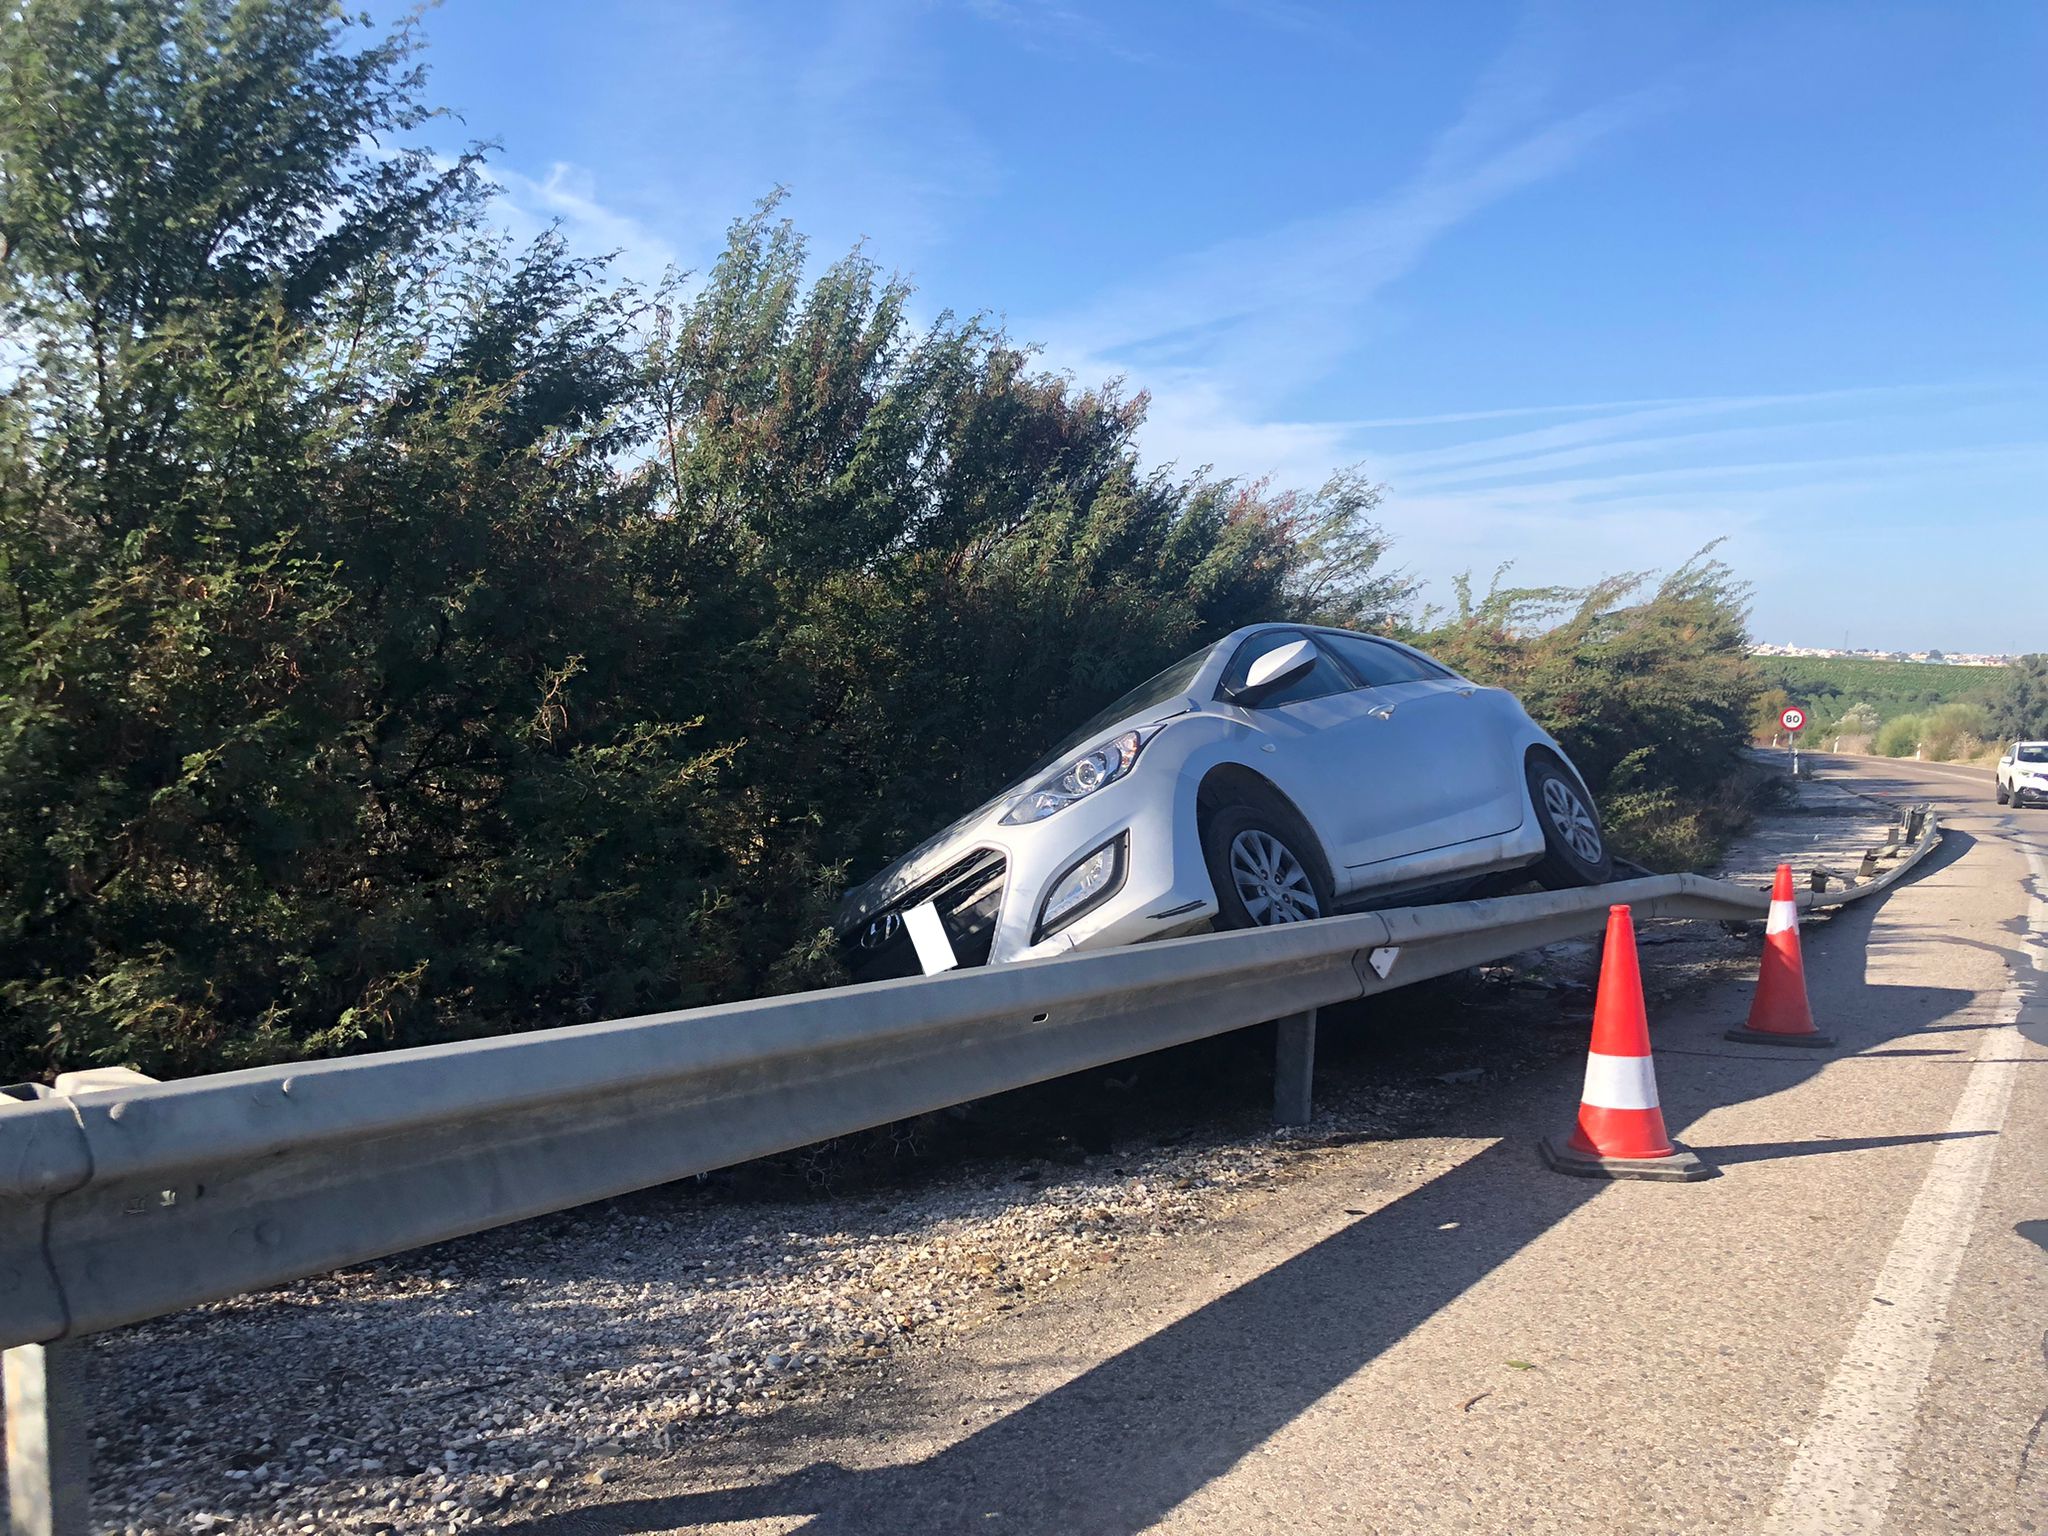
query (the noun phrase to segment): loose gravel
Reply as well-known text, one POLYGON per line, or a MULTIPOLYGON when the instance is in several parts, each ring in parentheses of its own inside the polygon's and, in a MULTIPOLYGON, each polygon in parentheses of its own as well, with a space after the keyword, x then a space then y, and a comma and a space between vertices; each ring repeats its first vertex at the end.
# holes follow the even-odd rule
POLYGON ((1030 1302, 1085 1268, 1134 1258, 1187 1227, 1255 1196, 1332 1135, 1327 1121, 1308 1139, 1279 1133, 1089 1158, 1079 1166, 1005 1161, 960 1166, 908 1198, 730 1201, 673 1188, 222 1303, 94 1340, 96 1512, 101 1529, 126 1533, 431 1532, 484 1529, 545 1502, 568 1480, 605 1482, 635 1456, 662 1453, 860 1366, 1030 1302))

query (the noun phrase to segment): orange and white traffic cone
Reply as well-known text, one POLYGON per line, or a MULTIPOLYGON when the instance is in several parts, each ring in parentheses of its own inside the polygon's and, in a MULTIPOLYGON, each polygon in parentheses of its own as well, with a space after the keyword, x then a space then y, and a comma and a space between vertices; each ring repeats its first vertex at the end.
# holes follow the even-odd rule
POLYGON ((1557 1171, 1588 1177, 1618 1179, 1697 1180, 1716 1172, 1670 1138, 1663 1121, 1651 1054, 1646 1013, 1630 909, 1625 905, 1611 906, 1595 1008, 1591 1042, 1577 1126, 1566 1140, 1545 1139, 1541 1147, 1546 1162, 1557 1171))
POLYGON ((1806 989, 1798 927, 1798 914, 1791 867, 1781 862, 1776 871, 1758 983, 1746 1026, 1727 1030, 1726 1038, 1736 1042, 1787 1046, 1826 1047, 1836 1044, 1836 1037, 1821 1033, 1814 1024, 1806 989))

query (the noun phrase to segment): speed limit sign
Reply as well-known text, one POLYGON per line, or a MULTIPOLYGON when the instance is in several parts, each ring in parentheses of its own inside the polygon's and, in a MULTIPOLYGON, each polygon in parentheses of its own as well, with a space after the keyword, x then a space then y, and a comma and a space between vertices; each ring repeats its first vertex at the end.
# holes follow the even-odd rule
POLYGON ((1785 708, 1780 717, 1783 728, 1789 732, 1799 732, 1806 723, 1806 715, 1801 708, 1793 706, 1785 708))

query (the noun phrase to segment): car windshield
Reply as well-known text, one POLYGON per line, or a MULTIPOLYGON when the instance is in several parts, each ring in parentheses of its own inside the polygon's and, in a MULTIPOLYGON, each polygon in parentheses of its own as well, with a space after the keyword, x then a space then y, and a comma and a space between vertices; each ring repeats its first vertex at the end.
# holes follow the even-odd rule
POLYGON ((1030 778, 1050 768, 1120 719, 1152 708, 1187 691, 1215 647, 1210 646, 1180 660, 1118 698, 1071 732, 1049 751, 1046 756, 1022 777, 1030 778))
POLYGON ((2017 761, 2027 763, 2048 763, 2048 743, 2022 744, 2016 747, 2015 756, 2017 761))

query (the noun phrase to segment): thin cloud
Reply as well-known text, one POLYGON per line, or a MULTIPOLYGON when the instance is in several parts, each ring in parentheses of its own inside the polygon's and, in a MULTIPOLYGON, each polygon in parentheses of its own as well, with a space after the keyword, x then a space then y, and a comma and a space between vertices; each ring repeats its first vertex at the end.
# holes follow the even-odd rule
POLYGON ((1155 279, 1118 288, 1045 328, 1053 345, 1101 358, 1190 362, 1208 356, 1233 365, 1259 361, 1299 378, 1305 356, 1319 363, 1333 359, 1328 342, 1299 345, 1307 337, 1348 339, 1353 320, 1383 289, 1412 270, 1436 241, 1495 202, 1564 171, 1601 139, 1648 109, 1653 97, 1646 92, 1570 115, 1468 164, 1437 166, 1386 196, 1254 236, 1226 241, 1169 263, 1155 279))
POLYGON ((1131 43, 1105 23, 1097 14, 1052 0, 966 0, 968 12, 1013 34, 1028 50, 1067 54, 1076 46, 1132 64, 1151 66, 1162 62, 1158 53, 1131 43))
POLYGON ((495 218, 520 242, 528 242, 550 227, 558 226, 571 250, 584 254, 613 256, 613 271, 647 286, 660 279, 665 271, 682 263, 675 248, 640 221, 602 201, 592 171, 558 160, 538 179, 502 166, 492 166, 491 175, 499 190, 492 203, 495 218))

